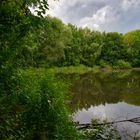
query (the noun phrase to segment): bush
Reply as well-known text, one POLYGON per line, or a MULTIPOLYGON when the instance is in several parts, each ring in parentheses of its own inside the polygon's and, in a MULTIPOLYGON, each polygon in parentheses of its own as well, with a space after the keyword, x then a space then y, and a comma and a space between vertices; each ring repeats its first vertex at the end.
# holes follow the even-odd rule
POLYGON ((138 59, 136 58, 132 60, 132 66, 135 67, 140 67, 140 59, 138 59))
POLYGON ((103 60, 100 60, 99 64, 102 68, 106 68, 106 67, 110 66, 109 63, 103 60))
POLYGON ((65 97, 65 92, 67 91, 67 87, 61 82, 56 80, 53 75, 40 71, 31 70, 25 71, 22 70, 17 74, 16 78, 18 82, 17 87, 13 90, 13 94, 8 97, 2 104, 1 112, 2 110, 4 115, 0 116, 1 117, 0 124, 0 139, 10 140, 14 139, 23 140, 31 140, 35 139, 39 140, 50 139, 59 139, 63 140, 70 139, 74 140, 77 136, 76 130, 70 118, 66 107, 64 103, 65 97))
POLYGON ((125 60, 118 60, 113 67, 113 68, 117 68, 126 69, 131 68, 131 64, 128 62, 123 61, 125 60))

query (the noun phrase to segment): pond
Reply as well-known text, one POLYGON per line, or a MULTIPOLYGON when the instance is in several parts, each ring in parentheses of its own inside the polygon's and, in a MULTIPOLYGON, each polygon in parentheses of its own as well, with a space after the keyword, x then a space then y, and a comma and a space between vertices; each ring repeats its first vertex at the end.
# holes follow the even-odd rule
MULTIPOLYGON (((88 73, 81 75, 74 74, 70 75, 67 75, 68 79, 70 79, 71 83, 70 93, 71 97, 70 107, 73 113, 73 120, 82 124, 91 123, 92 119, 96 119, 112 121, 117 121, 135 118, 140 116, 140 71, 124 71, 104 72, 104 71, 96 73, 88 73)), ((117 123, 115 126, 119 132, 122 137, 122 139, 132 139, 127 135, 136 135, 140 137, 140 124, 131 122, 120 122, 122 123, 117 123)))

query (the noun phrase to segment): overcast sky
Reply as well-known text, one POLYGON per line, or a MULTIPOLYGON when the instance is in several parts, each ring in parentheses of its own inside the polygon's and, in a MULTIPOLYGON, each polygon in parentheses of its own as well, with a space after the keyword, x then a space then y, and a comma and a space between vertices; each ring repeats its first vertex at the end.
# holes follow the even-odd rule
POLYGON ((89 27, 90 29, 109 32, 111 31, 124 32, 128 32, 128 31, 140 28, 140 0, 61 0, 57 1, 49 0, 49 6, 50 10, 47 13, 51 15, 59 18, 65 23, 71 23, 78 26, 79 27, 89 27))

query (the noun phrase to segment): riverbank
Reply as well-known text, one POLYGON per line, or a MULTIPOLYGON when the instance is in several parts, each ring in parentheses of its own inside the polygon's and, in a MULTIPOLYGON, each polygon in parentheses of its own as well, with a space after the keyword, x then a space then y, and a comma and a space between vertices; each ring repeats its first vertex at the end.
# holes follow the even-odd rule
POLYGON ((113 72, 126 71, 140 71, 140 68, 128 68, 130 69, 126 68, 128 69, 124 68, 123 69, 121 68, 122 69, 118 68, 113 68, 109 66, 107 66, 103 68, 99 66, 89 67, 82 65, 80 65, 78 66, 61 67, 56 67, 50 68, 47 70, 48 72, 58 74, 56 73, 71 74, 75 74, 73 73, 78 74, 82 74, 90 72, 95 73, 102 72, 109 73, 113 72))
MULTIPOLYGON (((4 113, 9 117, 5 120, 11 122, 10 127, 8 123, 3 123, 2 126, 3 137, 5 137, 5 132, 7 133, 10 140, 14 134, 17 139, 19 139, 18 133, 21 133, 23 138, 34 137, 43 137, 47 134, 47 139, 65 139, 85 140, 87 139, 113 139, 116 136, 114 132, 113 138, 111 137, 113 132, 115 131, 112 127, 111 130, 106 129, 106 125, 102 127, 96 127, 93 131, 83 130, 77 130, 75 126, 72 121, 71 114, 65 103, 66 98, 68 91, 67 83, 56 76, 53 75, 61 73, 63 74, 72 74, 76 73, 80 75, 79 82, 77 82, 79 78, 75 79, 75 75, 70 75, 74 77, 73 81, 75 81, 79 85, 74 86, 77 90, 72 92, 74 96, 72 104, 73 107, 79 105, 79 107, 87 109, 88 105, 93 105, 94 101, 98 101, 94 104, 107 103, 112 103, 113 95, 116 103, 116 99, 126 101, 131 104, 139 104, 139 100, 137 90, 139 94, 139 83, 135 81, 140 78, 138 76, 134 76, 136 80, 129 80, 131 77, 127 75, 127 69, 113 69, 109 67, 108 68, 94 67, 92 68, 81 65, 76 67, 72 66, 68 67, 58 67, 46 69, 47 68, 35 68, 21 69, 14 75, 18 80, 19 84, 14 86, 13 94, 10 98, 10 102, 6 100, 3 104, 8 102, 11 107, 11 101, 14 109, 16 109, 14 105, 17 104, 20 110, 15 113, 20 114, 20 118, 14 118, 8 114, 4 113), (125 71, 125 75, 119 75, 119 78, 123 76, 129 77, 128 79, 124 78, 124 79, 120 85, 119 79, 115 79, 113 75, 106 77, 107 75, 114 71, 125 71), (123 95, 126 89, 128 93, 131 91, 135 91, 136 94, 130 94, 127 96, 123 95), (13 129, 14 122, 16 122, 19 128, 13 129), (29 124, 34 130, 27 129, 29 124), (118 93, 114 95, 114 89, 117 89, 118 93), (78 101, 77 100, 82 99, 82 104, 78 101), (10 128, 10 132, 6 129, 8 127, 10 128), (84 78, 83 75, 84 73, 87 73, 84 78), (92 77, 89 72, 93 73, 92 77), (25 125, 19 125, 18 123, 23 124, 25 125), (101 92, 100 96, 97 95, 101 92), (93 77, 94 74, 97 77, 93 77), (135 95, 135 98, 131 98, 135 95), (24 135, 28 133, 28 136, 24 135), (69 138, 66 136, 72 136, 69 138), (38 129, 38 127, 41 128, 43 129, 38 129), (112 94, 110 93, 112 89, 112 94), (119 90, 117 87, 118 84, 119 90)), ((134 70, 139 71, 139 67, 138 69, 129 69, 130 72, 134 70)), ((93 124, 97 124, 94 121, 93 124)), ((11 112, 10 108, 8 111, 11 112)), ((67 77, 65 75, 65 80, 67 77)), ((116 74, 120 74, 119 72, 116 74)))

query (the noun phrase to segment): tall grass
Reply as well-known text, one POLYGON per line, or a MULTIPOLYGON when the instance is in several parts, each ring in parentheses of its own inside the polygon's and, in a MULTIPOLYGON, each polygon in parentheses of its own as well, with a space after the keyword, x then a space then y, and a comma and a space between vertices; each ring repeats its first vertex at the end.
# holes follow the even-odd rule
POLYGON ((86 73, 89 72, 98 72, 99 71, 99 67, 97 66, 92 67, 88 67, 83 65, 79 65, 77 66, 62 67, 56 67, 50 68, 49 67, 48 72, 56 73, 71 74, 75 73, 80 74, 86 73))
POLYGON ((73 140, 78 138, 78 134, 72 122, 67 109, 64 102, 66 97, 67 87, 64 83, 55 79, 53 75, 39 70, 30 69, 30 70, 19 70, 15 77, 17 81, 12 94, 3 102, 1 110, 4 113, 0 117, 1 117, 0 122, 0 139, 10 140, 14 139, 23 140, 35 140, 33 139, 42 140, 46 140, 50 139, 55 140, 55 139, 59 140, 64 140, 69 139, 73 140))

